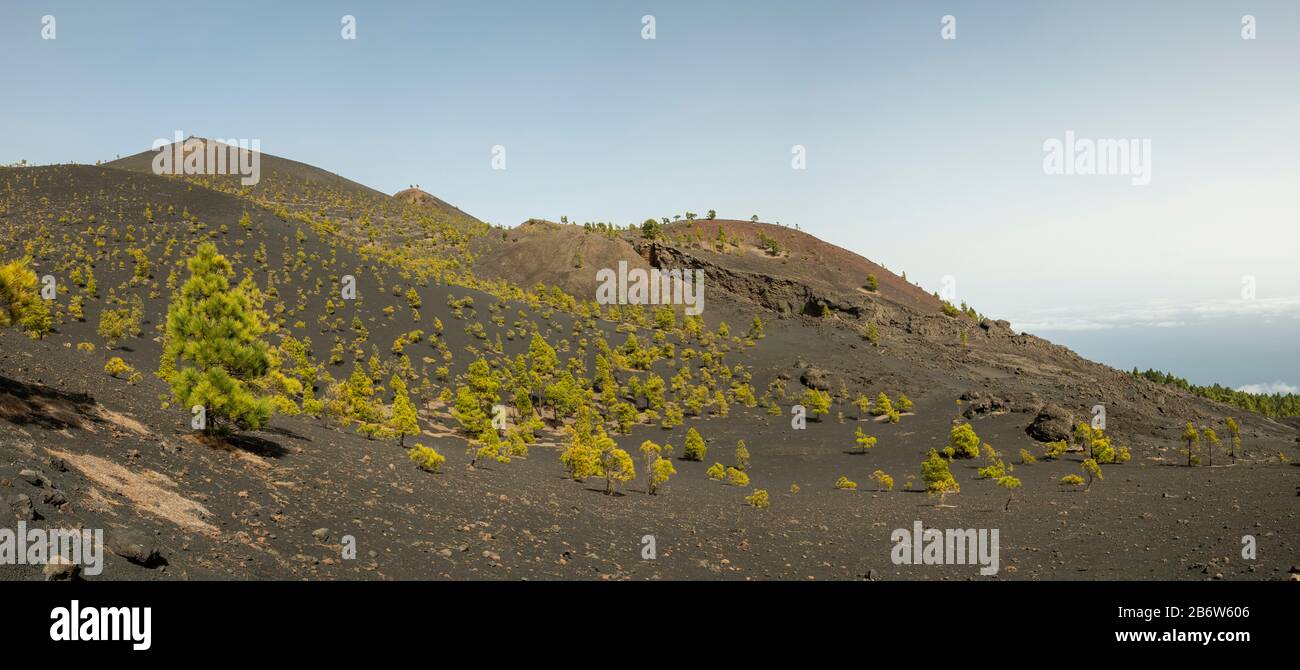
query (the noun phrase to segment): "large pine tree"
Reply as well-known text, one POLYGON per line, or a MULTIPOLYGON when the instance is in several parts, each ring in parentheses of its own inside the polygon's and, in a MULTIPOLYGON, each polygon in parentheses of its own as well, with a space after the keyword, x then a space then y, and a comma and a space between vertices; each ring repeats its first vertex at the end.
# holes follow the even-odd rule
POLYGON ((264 329, 252 301, 243 288, 230 288, 232 267, 212 243, 203 243, 187 264, 191 275, 168 307, 164 346, 159 374, 171 385, 177 403, 183 407, 202 406, 206 412, 205 432, 228 432, 231 428, 256 429, 265 425, 272 413, 271 399, 254 395, 248 383, 267 374, 270 363, 267 345, 262 339, 264 329))
POLYGON ((37 288, 37 278, 34 272, 28 268, 29 263, 27 258, 0 265, 0 327, 7 327, 16 324, 21 324, 31 336, 39 338, 50 331, 52 320, 47 303, 41 297, 37 288))

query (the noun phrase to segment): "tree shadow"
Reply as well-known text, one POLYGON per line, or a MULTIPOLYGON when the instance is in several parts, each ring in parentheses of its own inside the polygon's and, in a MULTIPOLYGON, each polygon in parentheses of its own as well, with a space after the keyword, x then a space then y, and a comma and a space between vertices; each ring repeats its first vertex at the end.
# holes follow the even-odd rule
POLYGON ((268 426, 261 429, 264 432, 273 434, 288 438, 306 442, 312 442, 312 439, 308 437, 295 432, 286 428, 275 426, 268 426))
POLYGON ((0 376, 0 418, 18 425, 30 425, 50 430, 81 429, 88 423, 104 423, 95 413, 96 402, 90 394, 67 392, 39 384, 27 383, 0 376))
MULTIPOLYGON (((605 488, 596 488, 584 487, 585 491, 606 495, 605 488)), ((613 493, 609 494, 608 493, 609 497, 623 497, 626 495, 624 491, 620 490, 615 490, 613 493)))
POLYGON ((284 447, 277 443, 254 435, 244 434, 214 435, 198 435, 199 441, 211 447, 225 451, 231 451, 238 450, 262 457, 278 459, 289 453, 284 447))

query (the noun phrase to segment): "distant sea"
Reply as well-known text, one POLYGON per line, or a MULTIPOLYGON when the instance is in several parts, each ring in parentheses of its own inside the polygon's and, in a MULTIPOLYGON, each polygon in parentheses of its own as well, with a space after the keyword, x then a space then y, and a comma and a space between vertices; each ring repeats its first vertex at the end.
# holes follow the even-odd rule
POLYGON ((1266 392, 1300 392, 1300 320, 1290 319, 1237 318, 1208 320, 1199 323, 1164 326, 1130 326, 1091 330, 1031 330, 1032 334, 1068 347, 1085 358, 1127 371, 1135 367, 1142 371, 1152 368, 1186 378, 1193 384, 1206 385, 1218 383, 1235 388, 1245 385, 1263 385, 1266 392))

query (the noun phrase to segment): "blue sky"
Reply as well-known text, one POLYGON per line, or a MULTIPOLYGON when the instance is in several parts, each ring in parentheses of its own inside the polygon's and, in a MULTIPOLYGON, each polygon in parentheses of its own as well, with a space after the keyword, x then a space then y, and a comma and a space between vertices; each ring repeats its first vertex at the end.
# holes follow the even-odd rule
MULTIPOLYGON (((177 131, 217 138, 259 138, 264 151, 321 166, 389 193, 414 183, 487 221, 512 226, 530 217, 633 222, 690 210, 793 224, 938 289, 945 274, 956 278, 957 294, 980 310, 1064 343, 1094 343, 1112 331, 1116 343, 1093 355, 1109 362, 1123 357, 1123 330, 1154 329, 1185 341, 1188 331, 1259 332, 1300 335, 1300 205, 1300 2, 832 2, 828 1, 346 2, 104 3, 18 0, 1 4, 0 162, 88 162, 136 152, 177 131), (1127 176, 1050 176, 1043 171, 1043 142, 1071 130, 1081 137, 1151 140, 1151 184, 1134 187, 1127 176), (1239 293, 1245 275, 1256 280, 1257 300, 1244 305, 1239 293), (807 147, 807 170, 791 170, 791 146, 807 147), (491 146, 506 146, 507 170, 491 170, 491 146), (957 40, 940 39, 942 16, 956 17, 957 40), (41 18, 55 16, 58 39, 41 40, 41 18), (356 41, 339 36, 345 13, 357 18, 356 41), (1255 16, 1257 39, 1241 39, 1242 15, 1255 16), (640 39, 645 14, 656 17, 656 40, 640 39)), ((1230 383, 1300 382, 1300 369, 1279 370, 1262 359, 1230 383)), ((1175 371, 1197 380, 1201 350, 1195 348, 1175 371)))

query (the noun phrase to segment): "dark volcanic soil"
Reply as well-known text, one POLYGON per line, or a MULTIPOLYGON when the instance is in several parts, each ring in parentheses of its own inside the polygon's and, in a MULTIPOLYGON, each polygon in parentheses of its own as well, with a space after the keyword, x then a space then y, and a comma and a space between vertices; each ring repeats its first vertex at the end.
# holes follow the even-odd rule
MULTIPOLYGON (((527 459, 469 469, 463 439, 425 435, 448 459, 441 475, 417 471, 395 443, 372 441, 313 422, 280 418, 234 447, 196 442, 175 415, 156 410, 160 382, 114 388, 69 373, 79 354, 48 347, 38 355, 13 353, 14 333, 6 333, 0 370, 28 379, 59 379, 64 390, 94 387, 101 405, 63 400, 45 388, 22 388, 32 413, 3 429, 0 491, 6 500, 21 492, 31 497, 46 526, 135 528, 153 535, 167 565, 148 569, 111 555, 102 579, 358 579, 495 578, 506 579, 860 579, 980 579, 976 566, 893 566, 890 533, 920 520, 928 528, 999 528, 1001 579, 1282 579, 1297 560, 1295 499, 1300 471, 1275 459, 1247 459, 1235 465, 1181 468, 1172 449, 1140 451, 1129 464, 1106 468, 1106 479, 1086 491, 1066 490, 1056 480, 1078 470, 1079 456, 1015 467, 1024 485, 1007 513, 1005 491, 976 478, 974 462, 955 461, 953 471, 963 489, 942 507, 923 492, 903 490, 928 447, 941 447, 956 407, 949 397, 924 401, 897 425, 859 422, 851 407, 843 424, 831 417, 795 432, 786 418, 738 408, 728 418, 696 423, 711 447, 704 463, 676 461, 678 473, 662 496, 647 496, 640 478, 615 497, 602 494, 603 482, 566 480, 554 447, 535 446, 527 459), (752 454, 751 488, 733 487, 705 478, 704 468, 715 459, 729 464, 736 439, 745 439, 752 454), (868 455, 849 454, 857 424, 881 439, 868 455), (771 508, 763 511, 742 504, 753 486, 772 492, 771 508), (879 468, 897 480, 894 492, 877 492, 868 475, 879 468), (17 475, 24 468, 40 470, 52 483, 34 487, 17 475), (1258 538, 1258 560, 1241 559, 1242 535, 1258 538), (70 502, 61 508, 41 502, 52 487, 65 493, 70 502), (658 558, 642 560, 641 539, 653 534, 658 558), (356 539, 357 558, 343 560, 341 538, 356 539), (833 488, 841 474, 859 483, 857 492, 833 488), (63 458, 67 473, 50 466, 50 457, 63 458)), ((1031 416, 1013 413, 974 422, 981 437, 1009 455, 1033 444, 1023 431, 1031 416)), ((641 427, 619 442, 634 445, 647 437, 681 446, 684 431, 641 427)), ((39 567, 4 567, 0 579, 41 579, 39 567)), ((16 390, 11 384, 2 405, 12 408, 16 390)))

